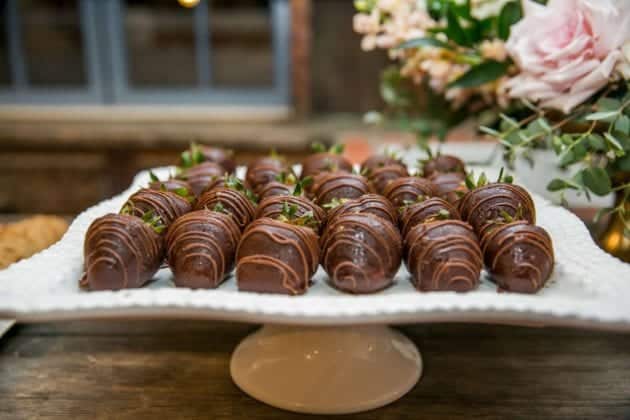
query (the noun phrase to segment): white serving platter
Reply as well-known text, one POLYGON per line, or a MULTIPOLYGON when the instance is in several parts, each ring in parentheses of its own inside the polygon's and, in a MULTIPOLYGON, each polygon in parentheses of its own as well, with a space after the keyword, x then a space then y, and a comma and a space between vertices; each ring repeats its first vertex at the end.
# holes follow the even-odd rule
MULTIPOLYGON (((188 290, 174 287, 170 270, 164 269, 157 274, 154 282, 141 289, 112 292, 88 292, 78 289, 83 263, 82 248, 85 231, 95 218, 110 212, 117 212, 130 194, 150 180, 146 171, 137 175, 131 187, 119 195, 86 210, 76 218, 61 241, 49 249, 0 272, 0 318, 13 318, 19 321, 42 321, 107 318, 181 318, 212 319, 284 324, 334 326, 362 324, 448 322, 478 322, 532 325, 554 325, 630 331, 630 266, 604 253, 593 242, 585 226, 575 215, 533 194, 539 223, 552 235, 556 256, 556 267, 552 278, 546 287, 536 295, 497 293, 495 285, 483 274, 480 289, 469 293, 438 292, 420 293, 411 286, 405 269, 401 268, 392 287, 377 294, 356 296, 341 293, 328 285, 323 270, 319 270, 307 294, 297 297, 238 292, 233 276, 216 290, 188 290)), ((171 168, 158 168, 153 171, 162 178, 167 176, 171 168)), ((486 169, 489 175, 495 175, 496 170, 486 169)))

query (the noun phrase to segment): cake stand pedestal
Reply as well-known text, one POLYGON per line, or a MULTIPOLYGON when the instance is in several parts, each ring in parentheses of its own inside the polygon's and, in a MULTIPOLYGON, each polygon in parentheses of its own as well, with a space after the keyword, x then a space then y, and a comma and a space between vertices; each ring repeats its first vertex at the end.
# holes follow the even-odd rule
POLYGON ((415 345, 404 335, 386 326, 318 327, 304 327, 265 325, 261 329, 245 338, 237 347, 232 356, 230 366, 231 376, 240 389, 254 398, 275 407, 296 412, 316 414, 344 414, 365 411, 383 406, 400 398, 413 388, 420 378, 422 371, 422 359, 415 345))

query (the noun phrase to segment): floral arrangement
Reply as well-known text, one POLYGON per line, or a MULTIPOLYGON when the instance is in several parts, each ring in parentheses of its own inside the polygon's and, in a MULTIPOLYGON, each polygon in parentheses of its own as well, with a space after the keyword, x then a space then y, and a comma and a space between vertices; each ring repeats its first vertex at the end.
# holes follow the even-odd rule
POLYGON ((551 179, 547 189, 561 192, 570 189, 586 194, 606 195, 614 191, 621 197, 613 208, 603 209, 601 213, 619 213, 625 222, 625 234, 630 235, 630 56, 630 0, 356 0, 355 5, 359 13, 354 18, 354 29, 363 35, 361 45, 364 50, 386 49, 397 65, 384 72, 381 90, 388 108, 385 114, 418 133, 421 138, 436 134, 442 139, 450 127, 472 116, 477 118, 481 131, 498 139, 504 147, 504 156, 510 163, 519 156, 531 160, 533 149, 552 149, 558 157, 558 166, 565 168, 578 164, 570 179, 551 179))

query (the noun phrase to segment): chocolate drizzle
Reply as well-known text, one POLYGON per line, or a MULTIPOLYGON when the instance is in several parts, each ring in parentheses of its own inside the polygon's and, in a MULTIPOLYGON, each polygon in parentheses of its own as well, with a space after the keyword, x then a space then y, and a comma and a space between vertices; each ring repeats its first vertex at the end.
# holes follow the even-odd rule
POLYGON ((322 249, 322 264, 329 276, 331 284, 340 290, 352 293, 370 293, 379 291, 391 285, 401 262, 401 237, 396 227, 385 219, 366 213, 347 213, 337 217, 328 224, 321 241, 322 249))
POLYGON ((148 188, 154 190, 168 191, 172 192, 179 191, 185 189, 192 194, 192 189, 189 183, 183 180, 172 178, 162 181, 152 181, 148 184, 148 188))
POLYGON ((420 202, 415 203, 401 208, 400 224, 402 237, 406 238, 410 230, 417 225, 427 222, 448 219, 460 219, 460 215, 457 209, 445 200, 437 197, 432 197, 420 202))
POLYGON ((423 291, 452 291, 463 292, 472 290, 478 286, 483 260, 477 237, 471 226, 464 222, 456 220, 445 220, 416 225, 409 232, 405 239, 405 257, 406 265, 411 275, 412 282, 417 289, 423 291))
POLYGON ((352 172, 352 164, 345 158, 342 155, 326 152, 309 155, 302 163, 301 179, 310 176, 314 177, 323 172, 352 172))
POLYGON ((464 184, 465 174, 458 172, 453 172, 449 173, 434 173, 429 179, 432 183, 436 192, 436 196, 440 197, 452 204, 457 206, 461 199, 469 190, 464 184))
POLYGON ((236 167, 236 163, 233 158, 234 154, 232 150, 228 150, 221 148, 213 147, 209 146, 199 145, 198 149, 202 155, 205 161, 217 163, 224 168, 225 172, 234 173, 236 167))
POLYGON ((415 177, 403 177, 391 181, 384 190, 383 194, 396 208, 407 205, 422 199, 434 196, 435 192, 434 188, 431 182, 423 178, 415 177))
POLYGON ((372 171, 376 169, 388 166, 399 166, 406 169, 406 167, 402 160, 392 155, 384 154, 379 154, 368 157, 361 165, 361 172, 372 171))
POLYGON ((174 281, 177 287, 200 288, 215 288, 221 284, 234 267, 235 254, 241 235, 240 229, 231 216, 222 213, 205 210, 199 210, 187 214, 177 219, 171 226, 165 239, 168 263, 174 275, 174 281))
POLYGON ((281 214, 285 202, 290 206, 296 206, 296 217, 304 216, 306 214, 311 212, 315 220, 319 223, 320 229, 326 224, 326 212, 320 207, 306 198, 295 196, 272 196, 261 201, 258 206, 255 216, 256 219, 263 218, 268 218, 277 219, 281 214))
POLYGON ((275 196, 281 196, 292 195, 294 190, 294 186, 285 184, 278 181, 271 181, 259 189, 258 194, 259 199, 262 201, 267 198, 275 196))
POLYGON ((316 177, 312 190, 317 202, 321 204, 325 204, 330 202, 335 199, 348 199, 357 198, 369 192, 369 186, 366 179, 362 176, 344 172, 333 172, 320 175, 316 177))
POLYGON ((436 173, 447 173, 456 172, 464 174, 466 173, 464 162, 455 156, 449 155, 439 155, 423 162, 422 169, 422 173, 424 177, 429 177, 436 173))
POLYGON ((361 213, 365 214, 369 213, 382 218, 388 221, 394 225, 397 225, 398 221, 398 215, 396 210, 388 200, 381 196, 376 194, 365 194, 363 196, 345 201, 340 202, 337 206, 330 209, 328 213, 328 221, 330 222, 341 215, 351 213, 361 213))
POLYGON ((401 178, 410 176, 407 170, 404 166, 396 165, 389 165, 387 166, 379 167, 369 170, 367 174, 368 179, 373 191, 379 194, 383 194, 384 190, 391 181, 401 178))
POLYGON ((163 242, 161 237, 147 224, 137 217, 129 215, 108 214, 95 220, 90 226, 87 231, 84 244, 84 261, 86 272, 81 284, 86 286, 91 290, 118 290, 128 288, 138 288, 150 281, 159 268, 163 258, 163 242))
POLYGON ((195 208, 197 210, 207 209, 207 210, 223 212, 232 215, 240 229, 242 230, 254 219, 254 215, 256 210, 253 204, 245 195, 238 191, 223 187, 218 187, 201 195, 197 201, 195 208))
POLYGON ((472 225, 476 232, 480 233, 486 224, 498 221, 505 221, 505 213, 512 218, 522 219, 534 224, 536 220, 535 206, 531 197, 525 189, 519 186, 506 183, 492 183, 478 188, 467 193, 462 199, 460 203, 460 211, 462 218, 472 225))
POLYGON ((182 215, 192 210, 192 205, 187 199, 173 192, 149 189, 145 188, 140 190, 130 196, 120 212, 141 218, 145 214, 152 211, 156 215, 160 217, 162 223, 167 227, 176 219, 182 215))
POLYGON ((283 159, 275 156, 266 156, 257 159, 251 163, 248 167, 245 180, 246 185, 255 192, 258 193, 259 189, 268 183, 274 181, 279 174, 290 172, 290 169, 283 159))
POLYGON ((548 233, 541 227, 529 224, 525 221, 517 221, 507 224, 499 224, 490 229, 486 229, 481 240, 481 246, 484 254, 485 264, 493 279, 498 285, 501 290, 522 293, 536 293, 545 285, 552 273, 554 265, 554 253, 551 239, 548 233))
POLYGON ((203 162, 189 168, 185 169, 179 174, 178 173, 177 178, 187 181, 190 185, 195 196, 199 196, 208 186, 214 179, 221 176, 225 173, 225 169, 219 164, 212 162, 203 162))
POLYGON ((312 229, 306 227, 298 226, 268 218, 260 218, 250 224, 243 234, 237 253, 237 263, 236 276, 239 290, 255 292, 296 295, 305 293, 319 264, 319 255, 318 238, 312 229))

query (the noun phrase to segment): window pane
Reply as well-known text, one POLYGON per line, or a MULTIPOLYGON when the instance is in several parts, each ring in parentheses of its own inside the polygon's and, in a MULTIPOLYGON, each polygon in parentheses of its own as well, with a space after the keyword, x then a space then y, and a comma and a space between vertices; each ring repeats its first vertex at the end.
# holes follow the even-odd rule
POLYGON ((212 81, 213 85, 223 87, 270 87, 273 83, 273 64, 272 31, 269 0, 211 0, 210 17, 211 38, 210 42, 211 54, 212 81))
POLYGON ((82 85, 86 83, 86 74, 84 66, 82 34, 80 24, 80 12, 77 0, 19 0, 19 14, 22 26, 23 49, 27 71, 27 79, 30 85, 82 85))
POLYGON ((125 30, 127 45, 127 55, 130 84, 138 86, 152 86, 156 87, 168 85, 179 86, 197 86, 194 25, 194 9, 182 8, 176 0, 126 0, 125 30))
POLYGON ((7 30, 6 26, 7 12, 7 2, 3 0, 0 0, 0 86, 5 86, 10 84, 11 80, 10 70, 8 60, 8 53, 7 30))

